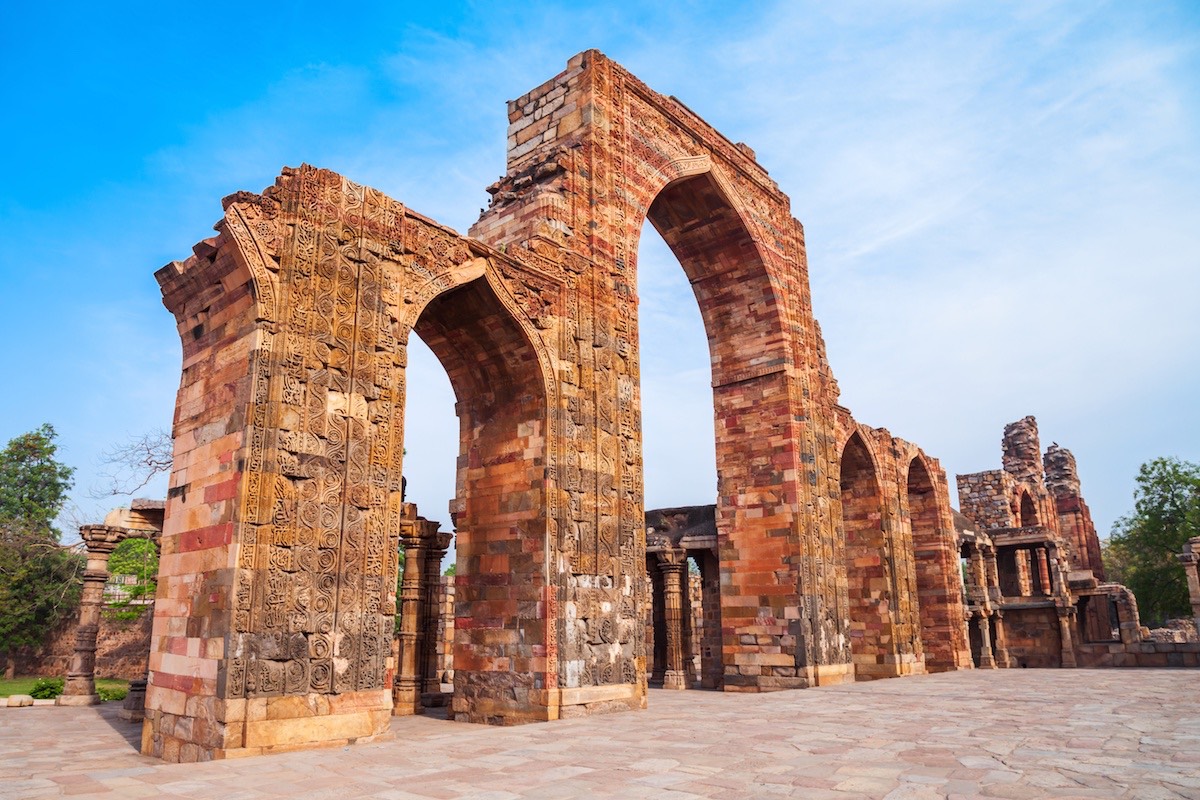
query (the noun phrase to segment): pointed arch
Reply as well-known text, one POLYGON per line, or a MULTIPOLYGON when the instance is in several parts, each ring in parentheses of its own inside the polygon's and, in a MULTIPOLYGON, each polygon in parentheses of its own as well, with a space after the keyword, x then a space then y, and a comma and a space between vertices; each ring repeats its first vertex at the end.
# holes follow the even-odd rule
POLYGON ((942 505, 943 494, 938 492, 935 474, 940 479, 940 470, 934 470, 919 451, 908 461, 905 485, 905 498, 912 536, 917 587, 919 623, 927 671, 955 670, 964 659, 963 653, 967 647, 962 628, 963 609, 960 564, 956 538, 951 527, 947 524, 950 510, 942 505))
POLYGON ((1018 504, 1018 527, 1030 527, 1040 525, 1039 517, 1036 504, 1027 488, 1022 487, 1020 497, 1018 504))
MULTIPOLYGON (((775 571, 736 563, 743 557, 757 565, 790 559, 793 547, 777 531, 794 529, 795 507, 787 500, 797 492, 784 484, 798 473, 792 434, 780 432, 781 422, 792 419, 787 369, 791 359, 785 321, 786 308, 749 225, 732 192, 713 169, 708 157, 675 161, 668 168, 671 178, 645 207, 644 214, 676 257, 689 281, 703 320, 710 358, 718 486, 716 491, 719 571, 728 579, 735 571, 757 586, 754 593, 760 597, 778 595, 778 615, 783 615, 784 595, 795 591, 792 583, 779 583, 775 571), (751 556, 746 543, 762 550, 751 556)), ((728 631, 721 638, 726 684, 754 684, 732 663, 742 639, 728 631)), ((720 610, 713 608, 711 631, 721 631, 720 610)))
POLYGON ((454 652, 456 712, 473 721, 489 721, 513 715, 529 717, 528 701, 519 700, 522 688, 554 684, 555 665, 545 658, 548 631, 553 626, 545 596, 552 590, 548 571, 546 466, 548 405, 544 365, 530 335, 487 277, 478 277, 439 294, 427 303, 412 328, 445 367, 455 394, 460 427, 456 498, 451 512, 456 531, 456 637, 454 652), (482 710, 478 697, 490 699, 482 710))
POLYGON ((895 640, 895 608, 893 568, 886 536, 882 525, 883 503, 877 462, 861 433, 855 430, 844 446, 840 462, 841 520, 845 544, 851 651, 858 681, 896 675, 895 640))

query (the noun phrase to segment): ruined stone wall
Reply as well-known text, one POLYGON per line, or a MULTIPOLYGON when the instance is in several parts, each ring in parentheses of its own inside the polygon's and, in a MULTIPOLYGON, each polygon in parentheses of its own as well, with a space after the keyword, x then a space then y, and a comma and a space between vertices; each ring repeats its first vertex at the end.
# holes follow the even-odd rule
MULTIPOLYGON (((101 616, 97 638, 95 676, 99 678, 118 678, 128 680, 143 678, 146 674, 153 616, 149 609, 135 620, 116 620, 101 616)), ((20 654, 17 660, 16 671, 18 675, 35 676, 65 676, 75 648, 76 631, 78 622, 73 614, 53 629, 40 649, 20 654)))
POLYGON ((1087 505, 1082 496, 1075 458, 1070 451, 1054 443, 1045 452, 1044 465, 1047 488, 1054 500, 1059 531, 1067 544, 1071 570, 1091 570, 1097 579, 1103 581, 1105 576, 1099 539, 1087 505))
POLYGON ((956 476, 960 512, 982 529, 1017 527, 1018 523, 1012 508, 1012 499, 1016 492, 1016 483, 1010 474, 1002 470, 991 470, 970 474, 961 474, 956 476))
POLYGON ((1005 608, 1004 621, 1008 652, 1013 667, 1062 667, 1062 642, 1057 611, 1052 607, 1033 608, 1005 608))
POLYGON ((1200 668, 1200 642, 1165 642, 1149 641, 1134 644, 1110 643, 1081 644, 1076 647, 1076 658, 1079 667, 1127 667, 1144 668, 1151 667, 1200 668))

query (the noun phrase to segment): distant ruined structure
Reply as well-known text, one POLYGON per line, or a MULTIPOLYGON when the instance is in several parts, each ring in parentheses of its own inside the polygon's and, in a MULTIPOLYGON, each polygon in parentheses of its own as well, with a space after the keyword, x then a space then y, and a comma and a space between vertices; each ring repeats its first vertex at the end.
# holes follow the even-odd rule
MULTIPOLYGON (((172 761, 191 761, 359 741, 387 735, 390 718, 437 702, 442 678, 453 672, 452 719, 509 725, 645 706, 648 682, 758 692, 972 667, 957 536, 942 466, 915 445, 856 421, 840 399, 811 302, 803 229, 784 195, 748 146, 730 142, 674 98, 659 95, 596 50, 571 58, 564 72, 508 105, 508 172, 488 189, 493 201, 466 237, 335 173, 306 166, 286 170, 264 193, 227 196, 215 235, 156 274, 184 347, 151 650, 142 752, 172 761), (671 510, 648 522, 643 508, 640 367, 636 296, 638 239, 647 218, 679 258, 701 310, 711 355, 718 490, 708 511, 671 510), (457 487, 450 520, 457 554, 453 625, 436 625, 447 596, 436 572, 451 537, 403 499, 405 398, 407 345, 413 332, 432 349, 450 376, 460 423, 457 487), (688 665, 687 638, 699 636, 699 660, 688 665), (697 560, 700 587, 693 592, 687 559, 697 560), (452 655, 437 645, 452 626, 452 655)), ((1036 436, 1031 446, 1015 437, 1012 468, 969 492, 981 549, 1004 550, 1005 580, 1040 599, 1027 617, 1063 634, 1057 618, 1087 596, 1100 625, 1110 594, 1051 570, 1051 558, 1095 571, 1086 512, 1063 464, 1048 483, 1036 470, 1036 436)), ((1008 596, 975 593, 970 600, 980 622, 1016 611, 1008 596)), ((1009 651, 1048 661, 1042 645, 1019 645, 1012 631, 1009 651)))
POLYGON ((1080 488, 1075 459, 1067 449, 1053 443, 1042 456, 1036 420, 1031 415, 1004 427, 1002 469, 957 476, 960 505, 959 544, 965 568, 972 654, 977 667, 1200 666, 1200 643, 1152 641, 1143 632, 1134 595, 1125 586, 1105 582, 1099 540, 1080 488))

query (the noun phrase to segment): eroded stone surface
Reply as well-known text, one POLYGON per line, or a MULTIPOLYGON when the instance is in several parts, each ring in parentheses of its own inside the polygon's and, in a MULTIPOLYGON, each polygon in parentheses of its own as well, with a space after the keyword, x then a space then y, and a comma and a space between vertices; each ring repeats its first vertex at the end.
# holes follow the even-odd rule
POLYGON ((427 717, 393 718, 391 742, 194 765, 185 770, 139 755, 131 728, 115 719, 116 706, 0 711, 0 798, 37 798, 71 794, 90 797, 212 797, 263 800, 274 798, 502 798, 641 797, 970 798, 1200 798, 1200 719, 1181 697, 1191 697, 1194 672, 1182 670, 1029 670, 959 672, 764 695, 654 691, 647 712, 562 721, 556 725, 495 729, 467 727, 427 717))

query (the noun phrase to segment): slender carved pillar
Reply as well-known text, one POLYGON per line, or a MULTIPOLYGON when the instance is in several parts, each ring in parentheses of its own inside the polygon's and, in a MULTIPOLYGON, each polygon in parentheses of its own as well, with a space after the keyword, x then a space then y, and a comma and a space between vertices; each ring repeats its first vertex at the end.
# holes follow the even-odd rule
POLYGON ((94 684, 95 657, 104 590, 108 575, 107 563, 111 554, 123 537, 117 529, 97 525, 80 527, 80 535, 87 547, 87 564, 83 577, 84 583, 80 606, 79 620, 75 638, 75 648, 70 664, 63 694, 57 700, 58 705, 70 706, 91 705, 101 702, 94 684))
POLYGON ((665 607, 664 574, 658 556, 647 559, 647 568, 650 580, 651 602, 648 607, 651 615, 649 628, 650 634, 646 649, 651 658, 651 670, 649 681, 657 686, 664 683, 667 660, 667 641, 665 607))
POLYGON ((983 669, 995 669, 996 665, 992 650, 991 633, 988 615, 985 613, 980 613, 978 617, 978 622, 981 642, 980 649, 980 660, 979 667, 983 669))
POLYGON ((1037 548, 1037 554, 1038 570, 1040 582, 1040 588, 1043 595, 1050 596, 1052 592, 1050 565, 1047 548, 1043 546, 1037 548))
POLYGON ((1009 668, 1011 663, 1007 645, 1006 635, 1003 617, 1003 612, 996 609, 993 613, 993 622, 995 646, 995 659, 997 668, 1009 668))
POLYGON ((702 607, 704 618, 701 649, 701 687, 708 689, 718 689, 722 687, 724 670, 722 659, 721 635, 720 582, 719 565, 716 550, 703 554, 700 560, 702 587, 702 607))
POLYGON ((986 568, 986 577, 987 595, 993 602, 999 602, 1002 598, 996 552, 994 548, 988 548, 984 553, 985 564, 986 568))
POLYGON ((980 604, 986 604, 989 599, 987 572, 983 554, 978 547, 970 546, 969 551, 968 579, 970 584, 967 588, 968 601, 980 604))
POLYGON ((1177 557, 1183 565, 1189 590, 1190 602, 1193 614, 1198 629, 1200 629, 1200 537, 1193 537, 1186 542, 1182 553, 1177 557))
POLYGON ((405 503, 405 517, 401 522, 400 536, 404 547, 405 560, 401 583, 401 629, 399 635, 399 658, 393 690, 393 714, 398 716, 422 713, 423 709, 421 705, 419 664, 422 614, 424 552, 427 540, 422 529, 426 521, 416 516, 415 506, 405 503))
POLYGON ((689 689, 687 671, 684 663, 683 610, 682 596, 684 575, 686 564, 686 553, 682 550, 669 550, 659 553, 660 565, 664 580, 664 608, 667 638, 666 655, 666 670, 664 676, 664 689, 689 689))
POLYGON ((441 563, 448 549, 453 535, 448 532, 438 532, 428 539, 425 556, 423 633, 421 637, 423 684, 423 692, 441 693, 441 679, 439 666, 438 646, 440 642, 439 625, 442 609, 441 596, 441 563))
POLYGON ((1072 624, 1075 613, 1074 607, 1058 607, 1058 616, 1060 627, 1061 644, 1062 648, 1061 652, 1062 668, 1074 668, 1076 664, 1073 641, 1072 624))

